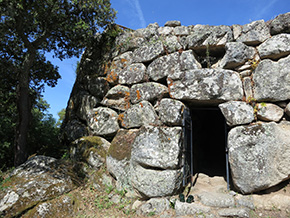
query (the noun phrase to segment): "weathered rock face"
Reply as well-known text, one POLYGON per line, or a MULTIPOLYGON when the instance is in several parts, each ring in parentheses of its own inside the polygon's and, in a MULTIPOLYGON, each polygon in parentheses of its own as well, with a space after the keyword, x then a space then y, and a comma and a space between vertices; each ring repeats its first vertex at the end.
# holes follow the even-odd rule
POLYGON ((130 91, 131 101, 133 103, 137 103, 143 100, 152 101, 153 101, 159 98, 160 99, 168 93, 168 88, 165 86, 161 84, 154 82, 145 82, 147 83, 137 84, 132 86, 130 91))
POLYGON ((270 38, 263 43, 257 48, 260 55, 262 59, 269 58, 275 60, 280 59, 278 58, 284 57, 290 54, 290 34, 280 34, 270 38))
POLYGON ((231 29, 229 26, 223 26, 225 25, 217 26, 199 25, 195 25, 190 35, 186 37, 188 48, 192 48, 194 49, 202 47, 204 48, 208 45, 220 46, 224 46, 227 42, 233 41, 233 37, 231 29))
POLYGON ((162 57, 156 59, 149 65, 147 70, 150 77, 151 78, 155 81, 165 78, 172 72, 179 70, 179 62, 178 64, 179 57, 179 53, 177 52, 166 56, 162 56, 162 57))
POLYGON ((88 164, 93 168, 97 169, 101 167, 104 164, 110 144, 108 141, 100 137, 96 136, 86 136, 88 137, 83 137, 73 142, 70 151, 70 158, 77 161, 82 161, 88 164))
MULTIPOLYGON (((290 86, 289 13, 279 16, 272 21, 266 22, 262 20, 243 25, 223 26, 193 25, 183 27, 179 21, 168 22, 161 28, 156 22, 143 29, 120 31, 119 35, 108 43, 107 31, 97 37, 94 48, 88 48, 83 55, 80 64, 78 76, 68 104, 66 117, 63 124, 63 139, 68 144, 81 137, 90 135, 108 140, 111 144, 106 159, 107 169, 116 180, 118 187, 135 190, 144 198, 159 197, 175 194, 180 189, 182 178, 182 166, 186 174, 187 161, 183 158, 190 152, 185 145, 188 127, 185 122, 197 122, 188 115, 188 111, 204 107, 219 107, 227 123, 232 129, 229 135, 229 146, 231 150, 231 166, 236 187, 243 192, 253 192, 268 188, 288 178, 283 170, 275 171, 275 164, 270 166, 270 162, 277 162, 288 170, 287 164, 281 161, 289 142, 285 139, 288 127, 284 122, 277 124, 283 120, 290 121, 290 86), (247 183, 244 178, 249 175, 260 179, 258 184, 247 183), (278 149, 273 152, 270 143, 278 144, 278 149), (261 134, 256 128, 265 129, 261 134), (259 121, 270 122, 258 124, 259 121)), ((77 141, 77 146, 73 144, 78 157, 97 169, 105 159, 96 152, 84 153, 80 147, 81 141, 77 141)), ((220 214, 239 214, 239 211, 224 211, 220 214)), ((198 205, 194 205, 189 211, 199 211, 198 205)), ((186 208, 181 203, 179 208, 186 208)), ((211 124, 212 120, 206 120, 211 124)))
POLYGON ((290 56, 283 58, 276 62, 271 60, 267 59, 261 61, 258 66, 253 73, 254 89, 254 98, 259 101, 269 101, 273 102, 278 101, 282 101, 290 99, 290 56))
POLYGON ((275 35, 281 33, 290 33, 290 21, 289 23, 290 17, 290 12, 287 13, 279 15, 271 22, 270 27, 270 31, 272 35, 275 35))
POLYGON ((269 29, 263 19, 258 21, 253 21, 252 23, 243 25, 241 28, 241 31, 239 35, 236 40, 238 42, 242 42, 248 45, 257 45, 263 42, 267 39, 270 38, 270 33, 269 29))
POLYGON ((219 105, 219 107, 224 115, 228 125, 231 126, 246 124, 252 122, 254 119, 254 108, 245 102, 237 101, 231 101, 219 105))
POLYGON ((274 104, 268 103, 261 103, 257 105, 258 112, 257 110, 257 115, 260 120, 267 121, 273 121, 278 122, 282 117, 284 113, 283 109, 278 106, 274 104))
POLYGON ((134 62, 147 62, 151 61, 156 58, 164 52, 164 48, 162 42, 156 42, 158 43, 154 43, 147 45, 145 45, 135 50, 135 51, 133 54, 134 62))
POLYGON ((229 151, 229 159, 231 166, 232 176, 234 183, 237 187, 240 190, 244 193, 250 193, 265 189, 275 185, 289 178, 290 166, 290 122, 284 121, 279 124, 273 122, 269 123, 258 123, 254 125, 244 127, 242 126, 232 129, 229 133, 228 141, 229 151))
POLYGON ((111 107, 118 110, 125 110, 129 108, 130 106, 130 89, 126 86, 120 85, 116 85, 118 86, 115 86, 107 92, 107 93, 101 103, 106 106, 111 107))
POLYGON ((243 43, 239 42, 230 42, 226 44, 225 49, 226 49, 226 53, 225 55, 218 65, 218 67, 229 69, 233 69, 234 68, 242 65, 247 61, 253 58, 255 54, 256 53, 254 48, 252 47, 247 46, 243 43))
POLYGON ((118 119, 118 115, 114 110, 107 108, 103 107, 99 107, 93 110, 93 114, 90 120, 89 121, 89 126, 94 134, 97 135, 110 135, 115 133, 119 130, 118 119))
POLYGON ((141 127, 141 126, 155 123, 158 124, 158 117, 152 105, 147 101, 141 101, 141 102, 131 106, 127 111, 122 114, 119 115, 119 119, 121 122, 121 126, 125 128, 134 128, 141 127))
POLYGON ((131 152, 132 148, 132 144, 135 140, 138 130, 125 130, 121 129, 114 138, 109 149, 108 155, 106 159, 106 162, 107 170, 116 178, 117 182, 117 187, 128 189, 132 189, 131 183, 130 176, 131 178, 130 166, 131 152))
POLYGON ((131 166, 132 186, 144 197, 157 197, 171 195, 175 193, 180 188, 181 182, 180 178, 181 174, 181 165, 179 157, 181 154, 181 127, 163 127, 143 126, 140 130, 133 144, 131 155, 131 166))
POLYGON ((140 130, 136 139, 133 145, 132 155, 131 159, 136 163, 143 166, 148 167, 166 169, 172 169, 181 168, 180 163, 178 158, 181 154, 181 127, 163 127, 143 126, 140 130))
POLYGON ((143 198, 150 198, 164 196, 168 196, 173 195, 177 193, 181 186, 182 178, 182 174, 181 170, 160 170, 162 171, 151 169, 146 169, 139 165, 131 165, 131 173, 132 171, 131 179, 132 185, 138 192, 143 198))
POLYGON ((40 203, 31 210, 27 212, 24 216, 21 217, 26 218, 36 218, 40 217, 44 218, 55 217, 74 217, 76 213, 77 207, 76 203, 74 202, 77 197, 73 196, 68 196, 64 195, 55 199, 40 203))
POLYGON ((166 210, 170 209, 170 205, 169 201, 165 198, 153 198, 149 200, 139 208, 138 207, 137 214, 139 215, 148 216, 153 213, 154 214, 159 214, 166 210))
POLYGON ((168 98, 165 98, 161 100, 158 108, 159 116, 162 122, 170 126, 177 125, 181 126, 182 124, 182 116, 185 105, 180 101, 168 98))
POLYGON ((6 217, 14 217, 33 207, 39 203, 56 197, 70 191, 76 187, 73 181, 77 181, 72 176, 74 175, 71 171, 72 167, 67 164, 53 158, 42 156, 35 156, 15 169, 11 174, 10 179, 2 185, 8 187, 0 192, 0 213, 6 217))
POLYGON ((119 83, 122 84, 132 84, 144 81, 146 77, 146 68, 144 64, 140 63, 134 63, 125 68, 124 70, 119 73, 119 83))
POLYGON ((225 101, 236 100, 241 100, 243 95, 242 83, 239 76, 236 72, 229 70, 202 69, 201 69, 199 70, 190 70, 173 74, 168 77, 168 82, 170 90, 169 94, 173 98, 181 100, 206 102, 209 101, 213 103, 220 103, 225 101))

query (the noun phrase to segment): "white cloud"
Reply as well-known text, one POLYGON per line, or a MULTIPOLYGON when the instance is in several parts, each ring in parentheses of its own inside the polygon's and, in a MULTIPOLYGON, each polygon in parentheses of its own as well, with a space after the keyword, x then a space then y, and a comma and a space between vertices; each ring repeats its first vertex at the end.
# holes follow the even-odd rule
POLYGON ((132 19, 135 19, 137 17, 140 23, 140 27, 143 28, 147 27, 146 26, 146 22, 143 14, 142 8, 141 8, 139 0, 127 0, 132 7, 133 11, 134 18, 132 19))

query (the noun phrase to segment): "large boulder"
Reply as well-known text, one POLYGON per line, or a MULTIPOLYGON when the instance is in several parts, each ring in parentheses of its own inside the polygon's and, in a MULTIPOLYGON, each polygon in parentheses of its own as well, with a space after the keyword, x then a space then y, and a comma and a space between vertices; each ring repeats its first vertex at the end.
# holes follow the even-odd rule
POLYGON ((259 101, 271 101, 273 102, 278 101, 282 101, 290 99, 290 56, 283 58, 276 62, 268 59, 262 60, 257 67, 253 73, 254 91, 254 98, 259 101))
POLYGON ((269 58, 275 60, 280 59, 278 58, 284 57, 290 54, 290 34, 278 34, 280 35, 276 35, 268 39, 260 45, 257 48, 261 58, 264 59, 269 58))
POLYGON ((75 140, 84 136, 87 136, 89 133, 87 126, 83 124, 83 123, 78 120, 74 119, 72 119, 67 122, 66 122, 64 127, 62 130, 62 138, 64 141, 71 142, 75 140))
POLYGON ((181 22, 176 20, 171 20, 173 21, 167 21, 164 26, 167 27, 174 27, 181 26, 181 22))
POLYGON ((131 50, 138 48, 146 42, 146 40, 143 35, 144 34, 140 34, 140 31, 137 30, 133 32, 129 31, 127 31, 117 37, 115 41, 120 51, 120 53, 128 52, 132 52, 131 50))
POLYGON ((146 100, 150 102, 155 101, 153 100, 158 100, 167 95, 168 93, 168 88, 165 86, 161 84, 154 82, 145 82, 147 83, 136 84, 131 87, 130 92, 131 101, 133 104, 143 101, 141 100, 146 100))
POLYGON ((253 125, 234 127, 229 133, 228 137, 229 159, 233 181, 235 186, 243 193, 251 193, 266 189, 276 185, 281 182, 290 178, 289 174, 290 170, 290 122, 286 121, 283 121, 278 124, 274 122, 266 123, 257 123, 253 125))
POLYGON ((155 124, 159 124, 158 119, 159 119, 153 107, 150 102, 146 101, 142 101, 137 104, 133 105, 126 111, 122 114, 119 115, 120 125, 125 128, 135 128, 140 127, 144 125, 155 124))
POLYGON ((143 126, 140 130, 133 144, 131 155, 131 180, 133 188, 139 192, 142 197, 146 198, 167 196, 176 193, 180 188, 182 180, 181 165, 181 159, 180 159, 182 150, 181 143, 181 127, 165 127, 143 126))
POLYGON ((164 47, 161 41, 156 41, 158 42, 146 44, 138 48, 133 52, 133 56, 134 62, 148 62, 153 60, 163 53, 164 53, 164 47))
POLYGON ((264 20, 257 20, 259 21, 254 21, 249 24, 246 24, 241 27, 241 30, 239 35, 237 36, 236 41, 238 42, 242 42, 248 45, 257 45, 263 42, 267 39, 270 38, 270 32, 268 27, 264 20))
POLYGON ((257 105, 257 116, 260 120, 267 121, 273 121, 277 122, 282 118, 284 114, 284 110, 278 106, 274 104, 268 103, 260 103, 258 104, 257 105))
POLYGON ((186 50, 181 53, 179 61, 180 65, 180 70, 182 71, 194 69, 198 69, 202 68, 201 65, 196 59, 194 55, 192 50, 186 50))
POLYGON ((180 101, 174 99, 166 98, 165 98, 160 101, 158 108, 158 110, 160 119, 164 124, 172 126, 175 125, 182 125, 182 120, 183 110, 185 109, 185 105, 180 101))
POLYGON ((71 195, 63 195, 57 198, 44 202, 42 202, 38 204, 32 209, 22 216, 22 218, 39 218, 39 217, 43 218, 60 217, 58 218, 75 217, 76 215, 77 207, 77 203, 79 200, 79 196, 74 195, 70 194, 71 195))
POLYGON ((114 58, 110 66, 105 69, 107 75, 106 76, 106 81, 108 81, 110 83, 115 83, 118 81, 119 75, 123 70, 125 68, 131 64, 133 60, 132 58, 133 54, 132 51, 128 51, 130 52, 126 52, 114 58))
POLYGON ((223 103, 219 105, 219 107, 225 118, 228 125, 231 126, 246 124, 251 123, 255 119, 254 115, 254 111, 253 107, 245 102, 239 101, 228 101, 230 102, 223 103))
POLYGON ((174 35, 179 36, 185 36, 189 35, 189 32, 188 27, 184 26, 177 26, 173 29, 174 35))
POLYGON ((125 110, 129 108, 130 106, 130 89, 126 86, 122 85, 119 85, 115 86, 111 89, 108 92, 103 99, 101 103, 106 106, 119 110, 125 110))
POLYGON ((159 26, 157 22, 153 23, 151 23, 145 28, 138 29, 135 31, 136 35, 144 38, 148 40, 149 40, 158 36, 158 32, 159 26))
POLYGON ((255 54, 256 53, 254 48, 252 47, 247 46, 243 43, 239 42, 228 42, 225 47, 226 51, 225 55, 221 60, 218 65, 218 67, 229 69, 233 69, 234 68, 242 65, 247 61, 253 58, 255 54))
POLYGON ((163 40, 164 49, 167 54, 172 53, 181 49, 182 49, 182 46, 179 41, 177 36, 165 36, 164 38, 163 36, 162 42, 163 40))
POLYGON ((198 25, 195 25, 190 33, 190 35, 188 35, 186 39, 187 43, 189 49, 193 49, 204 48, 209 45, 214 46, 223 46, 228 42, 233 41, 233 36, 231 28, 228 26, 221 25, 221 26, 198 25))
POLYGON ((65 162, 54 158, 42 156, 35 156, 23 164, 18 167, 11 173, 10 178, 5 181, 2 185, 2 187, 7 187, 0 192, 0 215, 7 217, 14 217, 19 216, 39 203, 55 198, 74 189, 76 185, 75 181, 78 181, 78 177, 73 168, 73 166, 65 162))
POLYGON ((173 27, 165 26, 163 27, 159 27, 158 30, 158 34, 162 36, 171 35, 173 32, 174 27, 173 29, 173 27))
POLYGON ((290 12, 287 13, 278 15, 271 23, 270 26, 270 31, 272 35, 275 35, 281 33, 290 33, 290 12))
POLYGON ((117 181, 117 187, 125 188, 127 189, 131 189, 130 172, 130 166, 131 154, 132 144, 134 143, 138 130, 128 130, 120 129, 112 141, 109 149, 107 158, 106 159, 107 170, 112 174, 117 181))
POLYGON ((169 55, 163 56, 154 60, 148 67, 147 71, 150 78, 154 80, 155 81, 166 78, 170 73, 176 71, 180 68, 178 60, 179 60, 179 53, 177 52, 174 53, 169 55))
POLYGON ((107 78, 102 77, 98 77, 95 75, 87 75, 89 76, 85 76, 84 79, 83 84, 84 82, 84 88, 92 95, 98 99, 102 99, 106 93, 107 93, 109 89, 109 85, 106 79, 107 78))
POLYGON ((89 126, 91 130, 94 135, 112 135, 116 133, 119 129, 118 118, 118 114, 113 110, 109 108, 103 107, 100 107, 93 109, 91 118, 90 118, 89 122, 89 126))
POLYGON ((72 143, 72 145, 70 149, 70 158, 77 161, 82 161, 88 164, 93 168, 97 169, 101 167, 105 162, 105 160, 110 144, 108 141, 100 137, 96 136, 87 136, 76 140, 72 143))
POLYGON ((140 63, 135 63, 130 65, 124 69, 119 73, 119 83, 122 84, 133 84, 144 81, 146 77, 146 67, 144 64, 140 63))
POLYGON ((198 63, 198 62, 193 54, 192 50, 186 50, 188 51, 183 51, 181 54, 177 52, 158 58, 151 63, 148 67, 147 71, 150 78, 154 80, 154 81, 158 81, 165 78, 169 75, 174 74, 175 72, 193 69, 200 69, 201 67, 200 63, 198 63))
POLYGON ((159 197, 170 196, 176 194, 180 190, 182 181, 182 169, 172 170, 157 170, 145 168, 137 164, 131 164, 131 182, 134 189, 139 193, 141 197, 146 199, 150 198, 159 197))
POLYGON ((170 75, 167 80, 169 89, 169 93, 171 97, 177 99, 181 100, 196 101, 214 104, 232 100, 241 100, 243 96, 242 82, 238 73, 230 70, 218 69, 199 69, 195 70, 189 70, 170 75))
POLYGON ((134 162, 139 164, 143 166, 148 166, 153 168, 168 169, 173 169, 180 168, 180 156, 182 151, 181 144, 181 127, 161 127, 147 126, 143 126, 140 130, 137 136, 133 145, 131 158, 134 162))

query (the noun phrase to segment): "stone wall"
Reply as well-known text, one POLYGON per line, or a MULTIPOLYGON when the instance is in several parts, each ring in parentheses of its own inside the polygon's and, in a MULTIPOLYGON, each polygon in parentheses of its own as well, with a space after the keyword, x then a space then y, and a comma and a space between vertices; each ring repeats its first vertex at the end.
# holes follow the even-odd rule
POLYGON ((268 188, 290 178, 290 170, 290 54, 290 12, 267 22, 260 20, 245 25, 221 26, 198 25, 184 26, 178 21, 169 21, 161 28, 156 22, 143 29, 121 31, 115 39, 110 36, 118 30, 117 25, 96 37, 95 44, 86 50, 82 57, 78 70, 78 75, 67 108, 66 117, 62 126, 64 142, 70 143, 83 136, 93 135, 103 137, 111 143, 106 161, 108 171, 115 177, 119 186, 134 190, 145 198, 173 195, 180 190, 182 181, 183 153, 182 120, 184 109, 202 106, 220 108, 230 129, 228 136, 229 159, 232 177, 235 187, 243 193, 251 193, 268 188))

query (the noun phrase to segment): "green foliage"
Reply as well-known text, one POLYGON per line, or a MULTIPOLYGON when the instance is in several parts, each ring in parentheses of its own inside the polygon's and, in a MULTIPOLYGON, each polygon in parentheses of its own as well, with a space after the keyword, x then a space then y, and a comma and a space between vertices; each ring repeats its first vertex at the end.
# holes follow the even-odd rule
POLYGON ((154 216, 155 215, 155 211, 151 211, 146 215, 149 216, 154 216))
POLYGON ((114 188, 113 187, 112 185, 106 185, 105 192, 108 194, 110 194, 114 188))
POLYGON ((49 107, 48 103, 40 97, 40 99, 32 110, 32 116, 31 127, 28 135, 29 151, 28 149, 29 154, 39 154, 56 157, 56 158, 60 158, 63 152, 58 138, 59 134, 59 129, 56 125, 56 122, 52 115, 46 112, 49 107))
POLYGON ((119 190, 115 189, 115 193, 121 196, 121 197, 125 197, 125 194, 128 192, 124 189, 119 190))
MULTIPOLYGON (((37 117, 37 111, 31 111, 32 107, 34 101, 39 98, 45 83, 49 86, 55 86, 60 76, 55 66, 45 59, 44 52, 53 52, 55 57, 62 59, 74 56, 79 56, 85 47, 93 41, 96 33, 104 28, 114 20, 116 12, 111 7, 110 0, 86 0, 82 1, 76 0, 69 1, 65 0, 28 1, 10 0, 0 0, 0 60, 1 78, 1 83, 9 82, 0 93, 7 100, 10 94, 16 96, 16 101, 19 102, 13 115, 14 119, 18 120, 15 133, 15 165, 19 165, 25 161, 27 157, 27 140, 28 132, 31 120, 31 113, 35 113, 37 117)), ((52 117, 45 117, 43 121, 46 125, 51 125, 53 121, 52 117)), ((4 105, 4 111, 10 106, 4 105)), ((10 144, 5 146, 11 148, 10 144)), ((10 125, 8 128, 15 128, 10 125)))
POLYGON ((98 31, 105 28, 109 23, 113 22, 116 13, 111 7, 110 0, 105 0, 69 1, 65 0, 29 1, 7 0, 3 0, 0 2, 1 14, 1 21, 4 25, 5 32, 11 36, 15 34, 11 42, 16 40, 21 41, 26 45, 31 44, 35 45, 35 49, 43 50, 48 52, 53 51, 57 57, 62 59, 67 57, 78 56, 82 50, 98 31))
MULTIPOLYGON (((29 146, 28 155, 38 154, 50 156, 60 158, 67 149, 61 146, 58 138, 59 134, 59 129, 56 125, 56 122, 52 115, 47 113, 49 105, 46 101, 41 98, 39 98, 34 105, 32 111, 31 127, 28 134, 28 142, 29 146)), ((1 112, 0 115, 2 119, 0 119, 0 127, 3 131, 0 131, 0 168, 6 170, 13 166, 13 152, 14 134, 16 123, 16 106, 15 102, 10 102, 10 104, 5 107, 0 107, 1 112), (5 112, 5 108, 7 109, 5 112)))
POLYGON ((66 110, 64 107, 62 110, 58 112, 59 119, 58 120, 56 124, 56 127, 60 128, 63 121, 65 117, 66 110))

